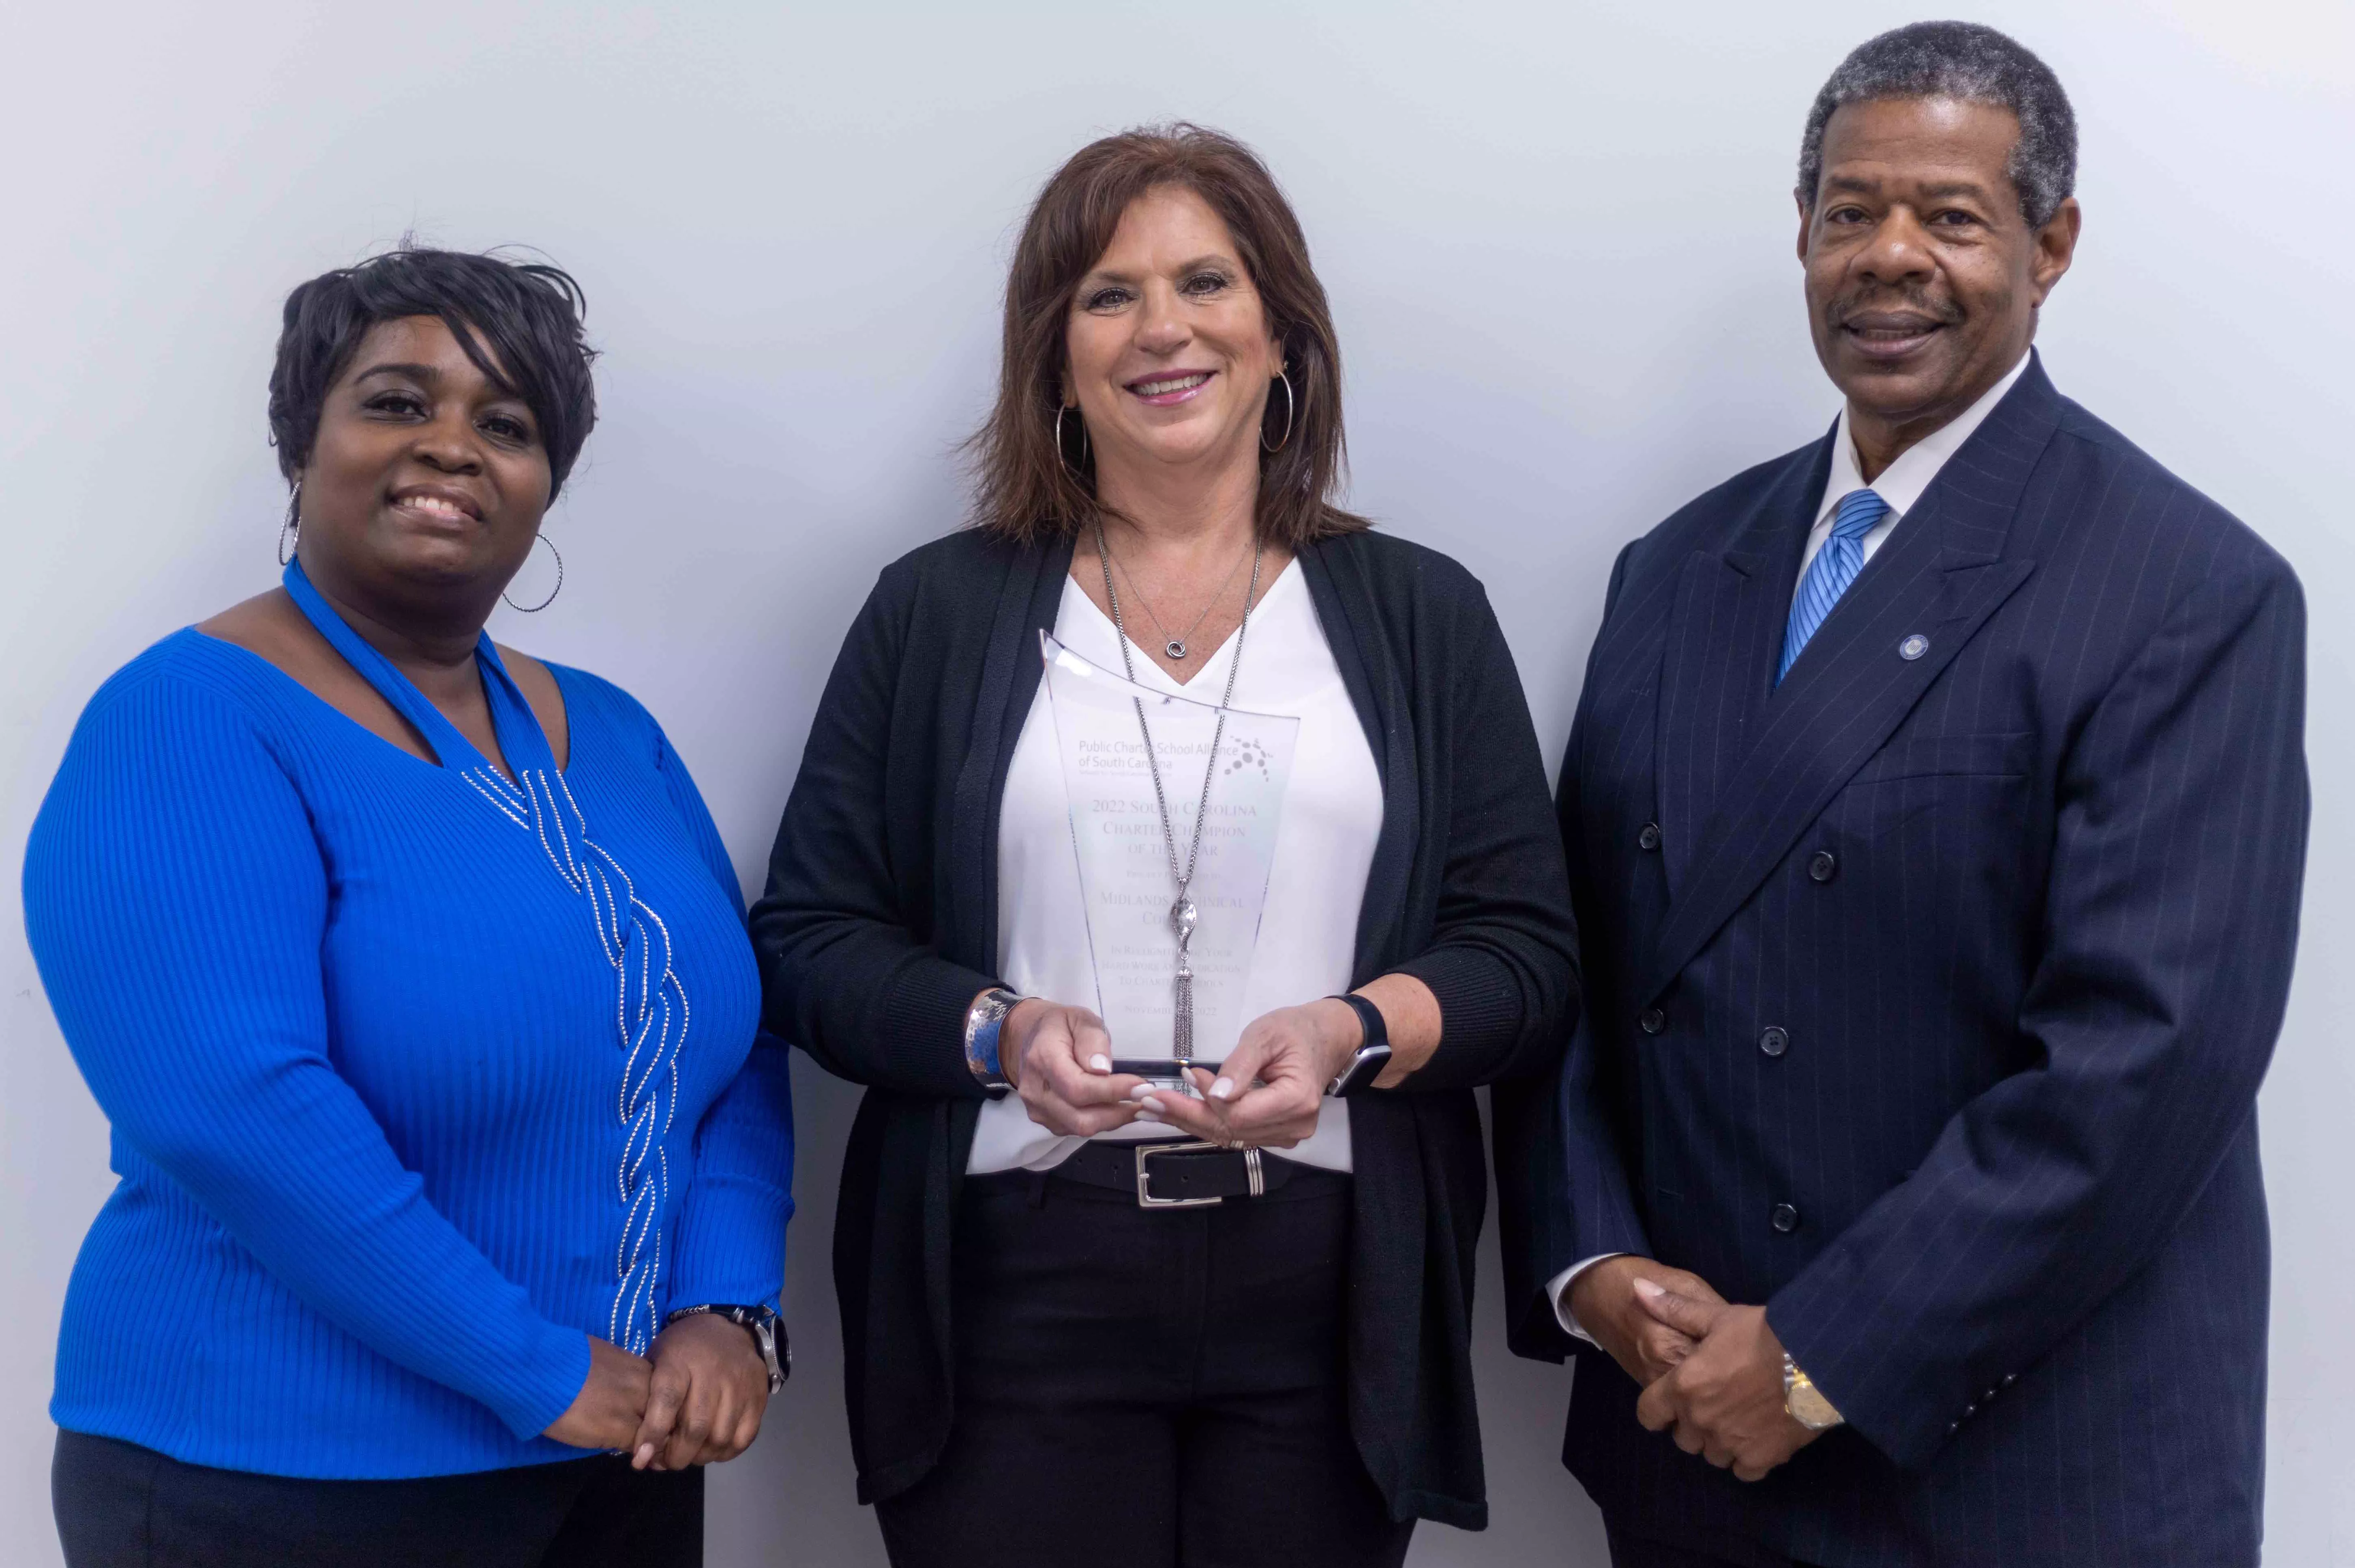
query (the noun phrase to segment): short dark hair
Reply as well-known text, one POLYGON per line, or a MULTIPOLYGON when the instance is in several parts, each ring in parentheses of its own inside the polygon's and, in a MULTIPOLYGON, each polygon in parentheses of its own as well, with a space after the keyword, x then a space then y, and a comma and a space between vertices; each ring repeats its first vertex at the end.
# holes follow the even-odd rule
POLYGON ((406 245, 302 283, 287 297, 269 391, 269 422, 282 473, 291 485, 310 458, 326 393, 347 367, 369 329, 383 321, 416 316, 438 316, 483 374, 529 407, 538 423, 551 471, 550 499, 560 491, 596 421, 591 365, 597 354, 584 341, 585 297, 575 280, 556 266, 478 253, 406 245))
POLYGON ((1849 55, 1819 91, 1806 120, 1799 161, 1797 194, 1804 208, 1813 211, 1823 167, 1822 146, 1827 124, 1837 109, 1850 103, 1881 100, 1945 98, 2003 108, 2016 116, 2020 131, 2007 165, 2029 227, 2041 229, 2073 192, 2077 161, 2077 135, 2073 112, 2057 77, 2036 55, 2005 34, 1981 24, 1933 20, 1902 27, 1873 37, 1849 55))
POLYGON ((1279 451, 1262 453, 1256 522, 1260 538, 1294 546, 1369 525, 1333 503, 1346 465, 1338 347, 1327 295, 1312 267, 1298 219, 1265 165, 1245 144, 1218 131, 1179 122, 1107 136, 1080 150, 1046 183, 1030 212, 1015 251, 1006 292, 999 389, 992 413, 967 443, 978 469, 974 519, 982 528, 1019 542, 1073 535, 1099 516, 1092 462, 1066 451, 1059 432, 1068 314, 1080 283, 1104 252, 1129 205, 1153 189, 1178 187, 1198 194, 1227 225, 1287 361, 1293 404, 1279 451))

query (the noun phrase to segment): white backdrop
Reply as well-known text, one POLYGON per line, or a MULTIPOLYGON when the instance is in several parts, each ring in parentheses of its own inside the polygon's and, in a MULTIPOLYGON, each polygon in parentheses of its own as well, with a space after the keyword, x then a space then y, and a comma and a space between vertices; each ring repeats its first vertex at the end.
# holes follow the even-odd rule
MULTIPOLYGON (((1837 405, 1807 347, 1788 190, 1805 108, 1847 48, 1918 13, 1886 4, 1460 5, 123 5, 16 3, 0 16, 0 138, 9 171, 0 293, 0 1556, 48 1565, 46 1403, 61 1291, 81 1232, 109 1189, 105 1128, 59 1038, 25 947, 15 889, 25 832, 81 704, 106 674, 156 636, 270 584, 282 494, 264 438, 263 391, 282 295, 294 282, 399 239, 540 247, 588 289, 605 421, 549 527, 570 569, 554 608, 496 624, 503 639, 615 677, 648 702, 693 767, 752 889, 840 634, 880 564, 959 519, 954 445, 987 403, 1003 264, 1028 198, 1060 159, 1095 133, 1178 114, 1230 129, 1261 148, 1296 200, 1335 305, 1346 361, 1358 507, 1462 559, 1490 585, 1550 754, 1559 754, 1613 551, 1692 493, 1819 432, 1837 405)), ((2355 930, 2355 539, 2350 536, 2350 146, 2355 146, 2355 7, 2239 0, 2132 6, 1994 0, 1976 11, 2041 51, 2070 88, 2083 124, 2085 239, 2041 340, 2058 383, 2254 525, 2296 565, 2313 606, 2310 747, 2318 810, 2297 991, 2262 1110, 2275 1232, 2269 1561, 2355 1565, 2352 1069, 2331 1024, 2355 1006, 2338 953, 2355 930)), ((713 1564, 878 1564, 873 1521, 852 1502, 826 1237, 852 1092, 799 1062, 803 1163, 787 1291, 800 1367, 753 1453, 712 1477, 713 1564)), ((1601 1563, 1594 1514, 1555 1459, 1568 1374, 1502 1355, 1490 1244, 1478 1322, 1494 1527, 1484 1536, 1426 1527, 1416 1563, 1601 1563)))

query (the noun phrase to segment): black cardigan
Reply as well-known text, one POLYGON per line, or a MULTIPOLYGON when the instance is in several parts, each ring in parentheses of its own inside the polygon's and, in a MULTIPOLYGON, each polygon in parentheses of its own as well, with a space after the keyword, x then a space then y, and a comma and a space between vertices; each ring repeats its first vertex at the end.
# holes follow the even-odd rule
MULTIPOLYGON (((767 1021, 836 1074, 868 1086, 847 1148, 833 1249, 860 1500, 889 1499, 921 1480, 941 1454, 952 1424, 951 1219, 983 1098, 962 1057, 963 1021, 975 995, 996 983, 996 838, 1004 779, 1042 673, 1036 634, 1055 623, 1072 546, 1015 547, 968 530, 927 544, 886 569, 847 638, 818 709, 751 925, 763 972, 767 1021)), ((1354 1223, 1349 1257, 1349 1409, 1353 1435, 1392 1513, 1477 1530, 1487 1515, 1468 1349, 1474 1251, 1487 1200, 1474 1084, 1551 1066, 1575 1006, 1575 942, 1561 842, 1532 728, 1510 653, 1478 582, 1447 557, 1397 539, 1361 532, 1306 547, 1296 558, 1384 782, 1384 813, 1359 924, 1354 985, 1391 971, 1416 975, 1439 999, 1443 1045, 1401 1089, 1353 1101, 1354 1223)))

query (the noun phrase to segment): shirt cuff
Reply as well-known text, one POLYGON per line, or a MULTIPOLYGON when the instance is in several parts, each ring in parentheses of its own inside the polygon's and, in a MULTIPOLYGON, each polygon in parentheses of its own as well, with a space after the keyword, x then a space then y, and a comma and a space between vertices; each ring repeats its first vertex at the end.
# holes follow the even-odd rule
POLYGON ((1547 1287, 1549 1298, 1552 1302, 1557 1321, 1567 1334, 1591 1344, 1597 1343, 1591 1335, 1579 1325, 1571 1310, 1568 1298, 1570 1288, 1581 1274, 1595 1264, 1610 1258, 1629 1254, 1622 1253, 1608 1253, 1587 1257, 1549 1280, 1547 1287))

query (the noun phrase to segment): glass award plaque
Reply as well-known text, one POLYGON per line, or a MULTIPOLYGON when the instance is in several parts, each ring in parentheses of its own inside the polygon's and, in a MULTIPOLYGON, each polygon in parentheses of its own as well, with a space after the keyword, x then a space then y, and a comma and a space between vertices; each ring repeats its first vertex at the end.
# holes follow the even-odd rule
POLYGON ((1096 1005, 1118 1057, 1220 1061, 1232 1049, 1244 1024, 1243 994, 1268 891, 1275 838, 1299 728, 1298 718, 1252 713, 1136 685, 1088 661, 1041 632, 1044 673, 1066 787, 1096 991, 1096 1005), (1201 841, 1184 901, 1171 865, 1187 865, 1199 810, 1201 841), (1191 1039, 1180 1021, 1180 989, 1190 991, 1191 1039), (1159 765, 1161 798, 1146 752, 1147 733, 1159 765))

